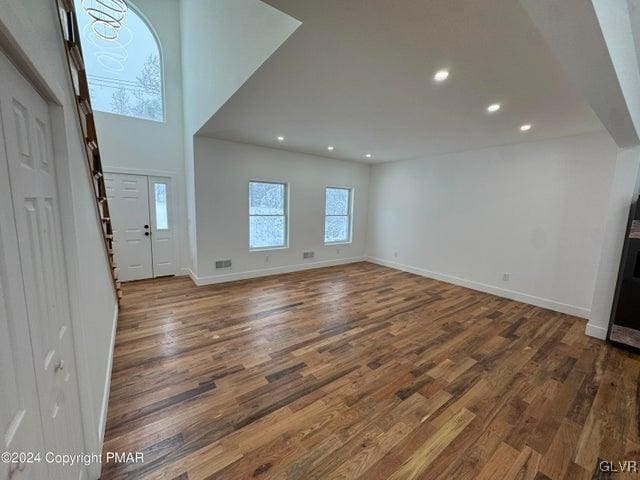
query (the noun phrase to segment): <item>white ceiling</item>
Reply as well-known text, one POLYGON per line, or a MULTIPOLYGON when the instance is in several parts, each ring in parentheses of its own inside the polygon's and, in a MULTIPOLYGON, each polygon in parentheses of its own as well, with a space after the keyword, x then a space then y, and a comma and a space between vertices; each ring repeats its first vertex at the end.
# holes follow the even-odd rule
POLYGON ((563 74, 561 66, 553 56, 518 2, 509 0, 265 0, 271 5, 304 23, 204 126, 199 133, 212 137, 344 159, 366 161, 365 154, 372 153, 374 163, 583 133, 602 129, 600 122, 563 74), (432 82, 433 73, 447 67, 452 74, 442 85, 432 82), (497 114, 489 115, 484 108, 496 101, 503 106, 497 114), (521 134, 519 125, 533 123, 533 130, 521 134), (277 141, 279 134, 287 138, 282 144, 277 141), (327 152, 327 145, 335 145, 335 151, 327 152))

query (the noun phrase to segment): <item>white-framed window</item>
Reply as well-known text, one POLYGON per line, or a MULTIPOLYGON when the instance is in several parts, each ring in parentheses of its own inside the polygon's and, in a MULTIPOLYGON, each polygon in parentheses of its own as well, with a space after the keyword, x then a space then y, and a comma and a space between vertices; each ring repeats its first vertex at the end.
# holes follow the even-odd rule
POLYGON ((133 6, 130 0, 74 0, 92 106, 93 110, 142 119, 164 122, 164 100, 162 54, 159 42, 154 32, 146 20, 133 6))
POLYGON ((288 187, 287 183, 259 181, 249 181, 249 246, 251 250, 286 248, 288 244, 288 187))
POLYGON ((352 235, 353 189, 349 188, 331 187, 327 187, 325 191, 325 244, 350 243, 352 235))

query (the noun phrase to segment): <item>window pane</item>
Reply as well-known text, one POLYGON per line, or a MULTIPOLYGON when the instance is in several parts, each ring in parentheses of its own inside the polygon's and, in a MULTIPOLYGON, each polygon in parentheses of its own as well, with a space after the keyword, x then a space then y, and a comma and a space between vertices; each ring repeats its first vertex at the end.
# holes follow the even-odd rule
POLYGON ((350 189, 328 188, 326 190, 326 215, 348 215, 349 211, 349 199, 350 189))
POLYGON ((156 230, 164 230, 168 229, 168 217, 167 194, 167 188, 166 184, 158 183, 154 183, 155 191, 155 201, 156 223, 156 230))
POLYGON ((285 215, 285 184, 273 183, 250 182, 250 215, 285 215))
POLYGON ((325 242, 329 243, 334 242, 344 242, 349 241, 349 216, 327 216, 325 219, 325 242))
POLYGON ((250 216, 250 248, 281 247, 285 246, 285 216, 250 216))
POLYGON ((144 20, 123 0, 75 0, 75 5, 93 110, 151 120, 164 121, 161 55, 158 44, 151 30, 144 20))

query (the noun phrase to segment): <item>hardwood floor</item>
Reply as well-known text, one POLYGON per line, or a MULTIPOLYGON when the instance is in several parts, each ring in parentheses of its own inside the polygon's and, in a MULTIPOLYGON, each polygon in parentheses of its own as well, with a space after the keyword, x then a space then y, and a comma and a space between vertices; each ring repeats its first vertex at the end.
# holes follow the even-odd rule
MULTIPOLYGON (((136 478, 193 480, 210 479, 502 479, 582 479, 610 477, 596 468, 600 459, 611 461, 640 460, 640 357, 585 336, 584 320, 367 263, 361 263, 216 286, 195 287, 188 278, 162 279, 125 284, 117 335, 105 451, 145 451, 144 465, 106 465, 102 480, 136 478)), ((637 474, 617 474, 614 478, 640 478, 637 474)))

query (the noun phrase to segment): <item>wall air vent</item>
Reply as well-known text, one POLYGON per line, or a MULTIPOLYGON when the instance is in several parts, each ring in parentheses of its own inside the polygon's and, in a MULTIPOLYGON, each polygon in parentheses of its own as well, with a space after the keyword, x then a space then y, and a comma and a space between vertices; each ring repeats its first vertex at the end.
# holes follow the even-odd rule
POLYGON ((232 265, 232 261, 230 260, 219 260, 215 262, 215 268, 218 269, 222 269, 231 268, 232 265))
POLYGON ((303 252, 303 259, 310 259, 314 258, 315 254, 315 252, 311 251, 305 251, 307 252, 303 252))

